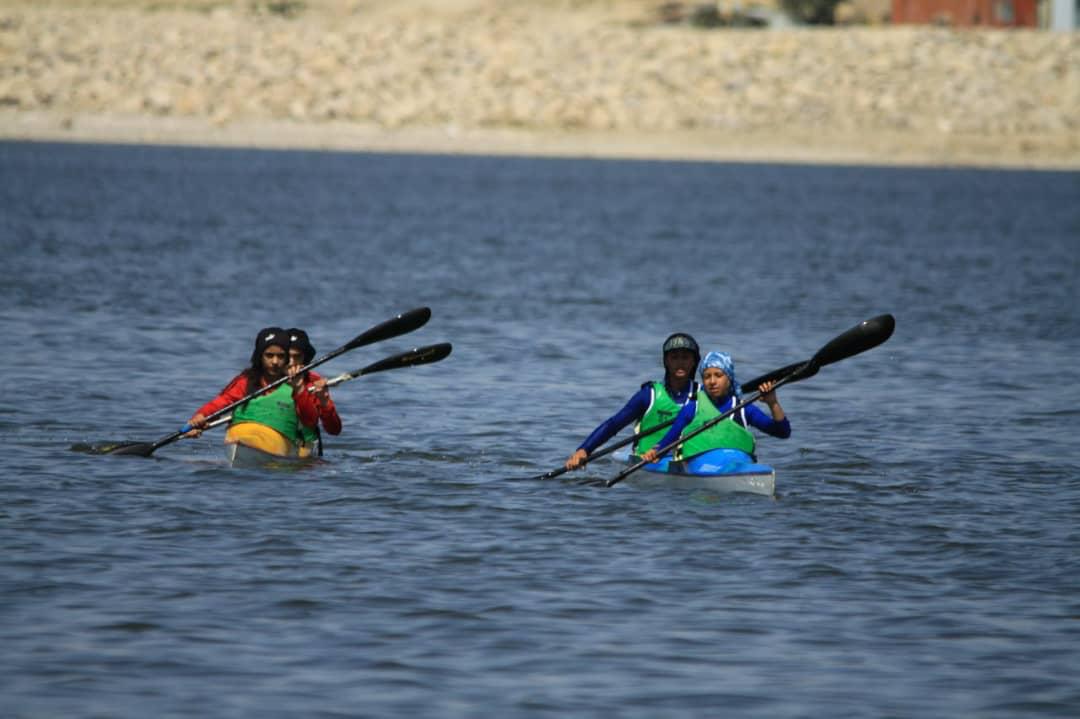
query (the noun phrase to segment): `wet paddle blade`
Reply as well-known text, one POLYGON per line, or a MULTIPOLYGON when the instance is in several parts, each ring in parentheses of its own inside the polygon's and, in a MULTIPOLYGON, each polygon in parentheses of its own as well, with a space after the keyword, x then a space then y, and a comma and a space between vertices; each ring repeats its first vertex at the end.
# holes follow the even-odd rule
POLYGON ((111 451, 110 454, 117 455, 125 455, 145 457, 149 457, 157 448, 154 443, 134 443, 119 447, 111 451))
POLYGON ((77 444, 71 446, 70 450, 89 454, 102 455, 107 454, 116 455, 149 456, 154 450, 153 443, 137 442, 111 442, 113 443, 77 444))

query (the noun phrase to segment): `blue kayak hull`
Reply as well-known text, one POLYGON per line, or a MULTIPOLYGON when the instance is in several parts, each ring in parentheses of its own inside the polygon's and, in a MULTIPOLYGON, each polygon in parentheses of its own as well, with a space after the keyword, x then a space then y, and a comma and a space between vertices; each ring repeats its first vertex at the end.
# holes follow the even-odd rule
MULTIPOLYGON (((628 477, 624 482, 640 488, 653 488, 660 487, 684 489, 705 489, 722 493, 735 492, 745 492, 770 496, 775 496, 775 471, 771 466, 754 463, 748 455, 738 450, 728 449, 718 449, 703 453, 684 461, 674 461, 666 457, 655 463, 645 465, 638 471, 628 477)), ((616 453, 614 458, 627 464, 638 461, 638 457, 632 457, 628 451, 616 453)))

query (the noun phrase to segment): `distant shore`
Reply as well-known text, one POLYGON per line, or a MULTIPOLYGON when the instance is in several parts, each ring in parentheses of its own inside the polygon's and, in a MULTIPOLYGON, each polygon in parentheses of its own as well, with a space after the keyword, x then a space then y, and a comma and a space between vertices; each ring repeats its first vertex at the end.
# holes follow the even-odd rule
POLYGON ((1027 147, 1020 140, 1010 147, 995 145, 995 139, 978 137, 966 139, 916 138, 901 134, 868 134, 862 138, 760 135, 732 134, 698 131, 638 132, 404 127, 392 130, 376 126, 332 121, 315 123, 273 119, 239 120, 220 126, 201 118, 101 115, 74 115, 63 113, 13 113, 0 110, 0 139, 29 141, 134 144, 428 154, 566 157, 756 163, 984 167, 1080 170, 1080 156, 1069 152, 1057 154, 1037 140, 1027 147))
POLYGON ((411 0, 317 4, 287 18, 228 1, 151 11, 130 0, 102 4, 0 0, 0 139, 167 144, 370 151, 642 158, 726 161, 1080 169, 1080 33, 956 31, 927 28, 854 28, 819 30, 703 30, 644 22, 650 5, 639 1, 635 16, 614 15, 609 1, 500 3, 495 0, 453 0, 429 5, 411 0))

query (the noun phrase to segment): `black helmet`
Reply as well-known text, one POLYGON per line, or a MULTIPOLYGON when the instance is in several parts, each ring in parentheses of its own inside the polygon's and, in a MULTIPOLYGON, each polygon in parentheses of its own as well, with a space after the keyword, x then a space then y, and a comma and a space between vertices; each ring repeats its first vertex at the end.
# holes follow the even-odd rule
POLYGON ((306 365, 311 363, 316 353, 315 349, 312 345, 307 334, 304 330, 297 328, 291 328, 287 331, 289 335, 290 347, 298 348, 302 351, 304 363, 306 365))
POLYGON ((679 349, 685 349, 691 351, 695 357, 695 369, 701 358, 699 347, 693 337, 688 334, 679 332, 671 335, 667 338, 663 344, 662 351, 662 356, 666 356, 668 352, 679 349))
POLYGON ((260 330, 255 340, 255 345, 251 360, 253 367, 259 367, 262 355, 266 348, 272 345, 280 346, 287 353, 290 346, 289 334, 283 329, 279 327, 267 327, 260 330))

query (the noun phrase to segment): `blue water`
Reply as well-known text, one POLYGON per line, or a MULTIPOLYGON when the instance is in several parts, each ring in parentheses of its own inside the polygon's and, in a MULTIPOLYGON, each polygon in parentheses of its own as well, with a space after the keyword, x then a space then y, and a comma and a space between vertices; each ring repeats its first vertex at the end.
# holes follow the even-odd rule
POLYGON ((248 717, 1075 716, 1080 705, 1080 452, 1075 436, 1080 404, 1080 174, 1070 173, 311 153, 0 143, 0 320, 8 356, 0 418, 0 701, 4 717, 248 717), (660 341, 678 329, 733 355, 743 378, 808 358, 839 332, 885 311, 897 316, 897 333, 885 344, 780 390, 794 436, 760 441, 760 458, 776 467, 779 498, 590 486, 620 469, 604 459, 553 481, 525 479, 558 466, 584 436, 660 370, 660 341), (326 462, 297 471, 227 469, 218 433, 170 444, 148 460, 73 452, 72 445, 156 439, 173 431, 245 365, 256 329, 265 325, 306 326, 321 355, 402 310, 428 305, 431 323, 409 335, 353 351, 323 366, 329 376, 418 345, 450 340, 455 352, 441 364, 364 376, 334 391, 346 431, 327 442, 326 462))

